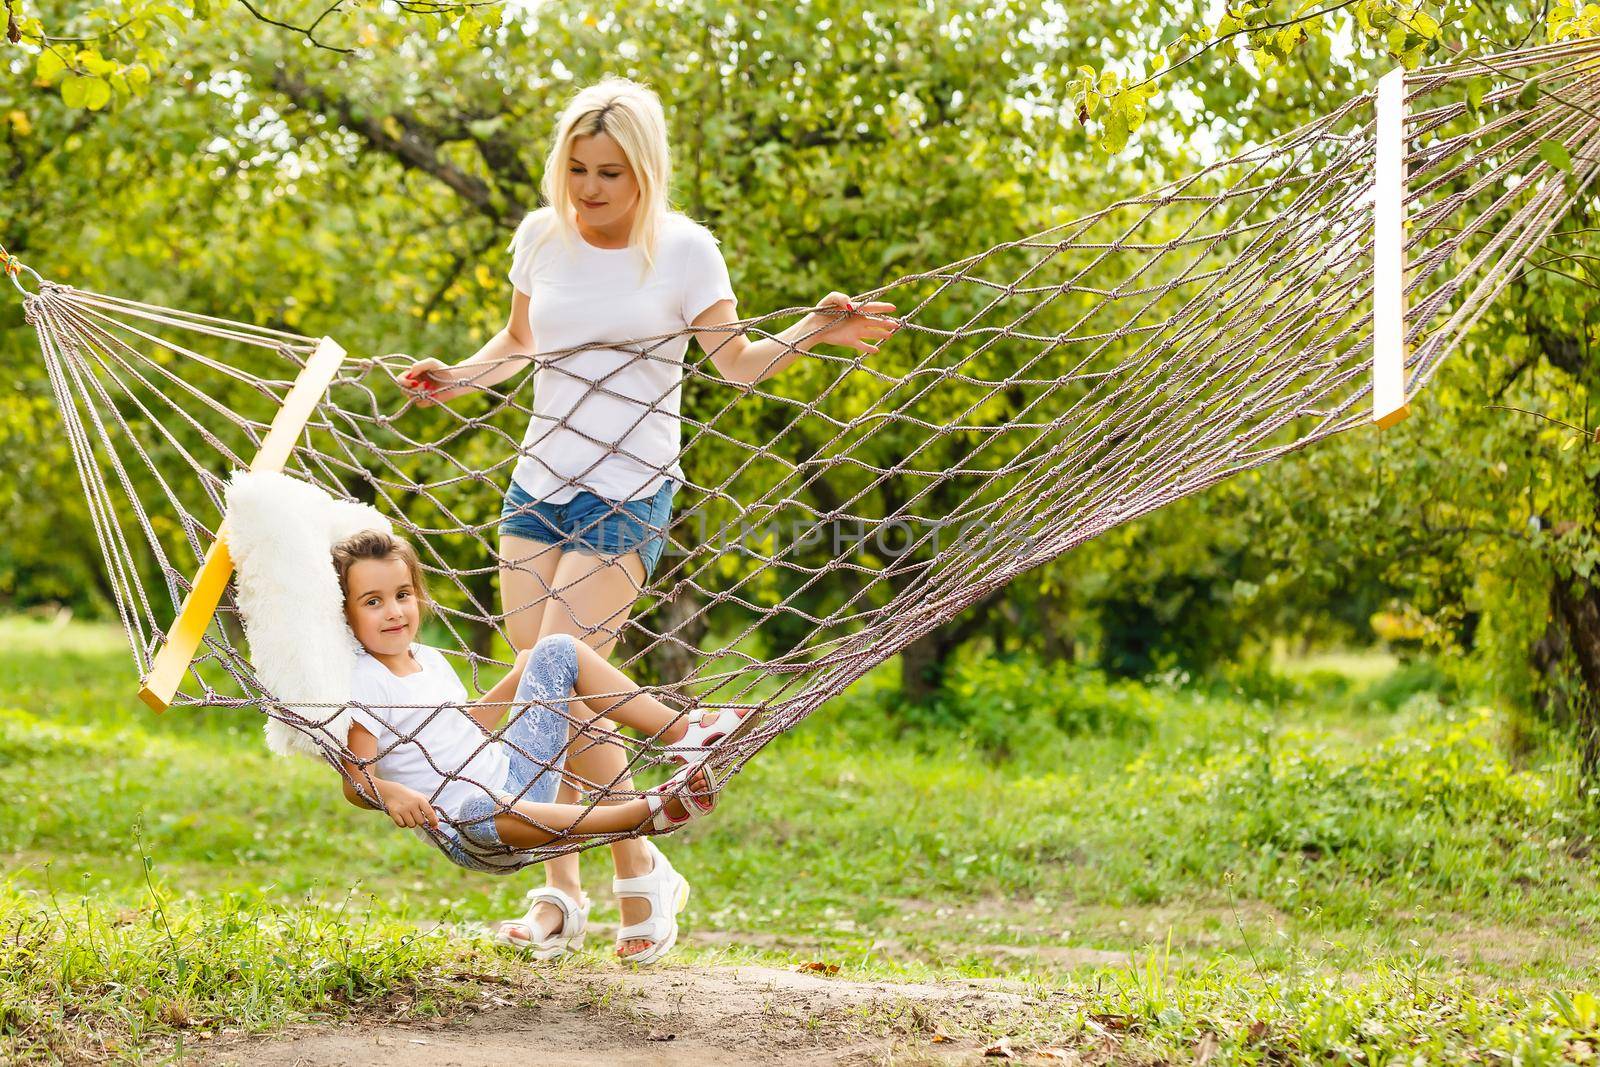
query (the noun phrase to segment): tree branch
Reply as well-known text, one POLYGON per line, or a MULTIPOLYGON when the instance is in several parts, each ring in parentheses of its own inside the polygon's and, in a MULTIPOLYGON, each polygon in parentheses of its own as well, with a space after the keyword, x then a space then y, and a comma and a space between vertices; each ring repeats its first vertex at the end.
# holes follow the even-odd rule
POLYGON ((1215 37, 1181 59, 1172 63, 1129 88, 1136 89, 1159 79, 1199 57, 1227 40, 1237 36, 1269 30, 1286 28, 1315 20, 1339 10, 1353 6, 1356 0, 1342 0, 1327 7, 1277 23, 1266 23, 1256 26, 1247 26, 1215 37))
POLYGON ((429 315, 433 312, 469 262, 476 262, 485 254, 490 247, 500 239, 499 231, 491 230, 488 239, 469 251, 458 253, 455 257, 452 266, 437 289, 425 304, 421 316, 425 322, 429 315))
POLYGON ((249 0, 238 0, 258 21, 303 35, 313 46, 337 53, 351 55, 355 54, 356 49, 326 44, 315 37, 314 32, 317 26, 331 13, 339 7, 343 0, 337 0, 327 9, 308 27, 299 27, 270 18, 253 6, 249 0))
POLYGON ((1556 330, 1547 323, 1528 316, 1524 321, 1528 332, 1547 361, 1552 365, 1580 379, 1586 371, 1592 370, 1579 338, 1556 330))
POLYGON ((404 168, 417 170, 429 175, 448 187, 481 214, 500 225, 519 218, 527 211, 519 199, 509 195, 497 206, 495 189, 482 179, 445 160, 440 153, 440 145, 447 138, 412 115, 401 113, 380 117, 359 114, 351 102, 329 90, 312 86, 296 71, 281 65, 273 71, 272 86, 300 106, 335 117, 347 128, 361 136, 374 149, 393 158, 404 168), (393 119, 400 132, 398 137, 383 122, 384 117, 393 119))

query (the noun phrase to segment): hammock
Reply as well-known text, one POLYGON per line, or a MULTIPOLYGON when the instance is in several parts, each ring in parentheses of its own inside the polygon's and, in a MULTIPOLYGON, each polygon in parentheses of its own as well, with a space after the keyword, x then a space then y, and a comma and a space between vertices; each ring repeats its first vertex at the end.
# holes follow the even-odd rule
MULTIPOLYGON (((855 679, 1024 573, 1119 524, 1316 441, 1373 421, 1391 424, 1587 188, 1600 168, 1600 44, 1588 40, 1398 72, 1306 125, 1157 189, 860 295, 895 302, 903 328, 873 357, 812 351, 793 369, 756 387, 726 383, 694 349, 683 365, 684 484, 662 562, 620 631, 616 662, 675 710, 752 709, 754 725, 709 764, 723 780, 855 679), (1557 167, 1547 143, 1565 147, 1571 166, 1557 167)), ((351 755, 324 731, 339 707, 280 699, 261 682, 241 646, 222 527, 229 472, 279 469, 339 499, 372 505, 418 547, 436 592, 448 652, 483 690, 505 665, 485 654, 484 635, 506 630, 495 600, 498 507, 532 410, 531 372, 427 414, 406 412, 397 359, 348 358, 333 341, 146 304, 42 280, 25 300, 84 487, 114 598, 150 703, 258 710, 336 762, 351 755)), ((579 827, 536 849, 446 848, 454 860, 505 871, 615 839, 579 827)), ((629 774, 583 784, 588 805, 637 796, 668 755, 651 739, 628 739, 629 774)), ((729 332, 770 338, 804 308, 739 321, 729 332)), ((604 345, 650 360, 671 337, 604 345)), ((582 745, 597 717, 576 701, 569 712, 582 745)), ((537 354, 558 364, 573 350, 537 354)))

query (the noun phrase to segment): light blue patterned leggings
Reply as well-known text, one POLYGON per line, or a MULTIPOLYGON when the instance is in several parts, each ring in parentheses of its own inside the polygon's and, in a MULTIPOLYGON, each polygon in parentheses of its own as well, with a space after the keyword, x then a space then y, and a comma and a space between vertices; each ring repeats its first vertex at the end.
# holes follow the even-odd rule
MULTIPOLYGON (((513 801, 553 803, 561 778, 559 772, 564 766, 569 723, 564 714, 578 678, 576 639, 566 634, 552 634, 540 640, 533 649, 517 688, 509 724, 504 730, 500 744, 508 756, 507 778, 499 789, 513 801)), ((481 794, 468 799, 456 817, 461 834, 474 844, 491 847, 502 846, 493 818, 505 806, 499 798, 481 794)))

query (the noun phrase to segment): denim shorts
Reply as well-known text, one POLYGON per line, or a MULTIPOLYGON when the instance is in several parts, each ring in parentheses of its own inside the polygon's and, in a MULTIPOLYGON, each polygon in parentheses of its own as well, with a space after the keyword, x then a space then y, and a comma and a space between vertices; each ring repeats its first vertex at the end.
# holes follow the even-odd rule
POLYGON ((664 550, 676 483, 669 478, 652 497, 622 502, 610 501, 584 489, 566 503, 534 502, 526 490, 513 481, 505 497, 501 515, 500 533, 594 555, 617 556, 638 552, 647 578, 653 573, 664 550))
POLYGON ((464 803, 456 816, 459 833, 472 844, 492 848, 503 846, 493 819, 507 804, 519 801, 553 803, 562 776, 570 726, 565 713, 578 678, 576 639, 566 634, 552 634, 541 639, 534 647, 519 683, 507 726, 503 730, 500 743, 510 763, 500 798, 479 793, 464 803))

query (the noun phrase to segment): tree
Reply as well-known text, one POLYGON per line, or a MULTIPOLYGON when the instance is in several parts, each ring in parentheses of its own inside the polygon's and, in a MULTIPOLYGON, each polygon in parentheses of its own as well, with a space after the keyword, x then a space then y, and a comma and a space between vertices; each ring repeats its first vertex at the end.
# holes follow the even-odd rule
MULTIPOLYGON (((1193 166, 1188 142, 1205 136, 1221 153, 1317 115, 1397 59, 1417 63, 1451 43, 1481 49, 1513 35, 1584 33, 1581 15, 1556 3, 1545 27, 1510 13, 1362 1, 1305 12, 1264 3, 1236 4, 1208 24, 1209 9, 1124 0, 1051 26, 1026 3, 942 3, 885 13, 870 4, 825 0, 769 12, 681 2, 599 15, 570 2, 543 5, 525 19, 484 20, 485 9, 402 9, 395 19, 318 25, 353 54, 318 47, 241 9, 139 9, 161 24, 160 56, 141 59, 130 24, 99 51, 105 61, 151 68, 147 90, 114 94, 105 108, 63 98, 67 66, 39 79, 40 52, 14 58, 0 128, 11 186, 0 231, 8 248, 49 275, 168 304, 340 338, 352 352, 465 355, 504 319, 504 246, 519 215, 534 204, 543 146, 566 94, 609 70, 651 81, 668 102, 678 160, 675 200, 721 235, 745 313, 808 305, 830 287, 856 291, 1078 215, 1193 166), (189 17, 205 17, 205 35, 171 33, 189 17)), ((905 683, 914 693, 938 685, 941 666, 967 641, 1082 656, 1135 672, 1175 662, 1198 669, 1278 632, 1357 635, 1368 608, 1394 598, 1419 601, 1458 634, 1481 615, 1475 647, 1519 647, 1524 662, 1552 598, 1521 594, 1511 580, 1521 566, 1588 579, 1579 520, 1595 502, 1576 468, 1548 487, 1528 418, 1481 408, 1486 395, 1586 427, 1586 380, 1573 377, 1593 340, 1588 264, 1568 256, 1529 273, 1422 402, 1440 413, 1386 438, 1385 492, 1370 494, 1370 438, 1346 438, 1113 531, 904 650, 905 683), (1463 440, 1493 442, 1493 463, 1459 470, 1446 518, 1413 506, 1463 440), (1443 527, 1477 547, 1457 566, 1430 547, 1443 527), (1507 490, 1489 494, 1471 477, 1504 462, 1507 490), (1412 441, 1423 429, 1439 435, 1431 464, 1412 441), (1497 373, 1464 384, 1453 375, 1466 365, 1497 373), (1513 520, 1496 508, 1540 496, 1513 520), (1550 338, 1530 349, 1534 316, 1550 338), (1004 628, 1008 616, 1041 624, 1004 628)), ((11 561, 0 560, 0 587, 14 602, 69 595, 90 604, 87 526, 65 450, 53 451, 38 417, 50 402, 30 341, 15 330, 0 342, 19 389, 0 402, 8 445, 29 455, 29 480, 0 479, 21 505, 11 561)), ((760 604, 792 600, 797 610, 768 624, 779 650, 857 592, 847 574, 812 588, 775 573, 750 590, 760 604)), ((773 403, 737 402, 721 425, 736 442, 786 441, 796 458, 827 446, 773 403)), ((826 515, 865 490, 861 510, 896 515, 917 487, 832 475, 805 487, 806 506, 826 515)), ((797 400, 816 395, 836 371, 819 360, 777 380, 775 392, 797 400)), ((885 470, 922 440, 897 431, 874 436, 862 456, 885 470)), ((692 456, 706 470, 735 470, 749 449, 708 439, 692 456)), ((686 401, 695 417, 728 405, 727 387, 696 379, 686 401)), ((926 409, 950 421, 980 397, 951 382, 926 409)), ((901 338, 885 351, 885 371, 906 367, 927 350, 901 338)), ((973 444, 954 433, 923 457, 935 469, 973 444)), ((876 394, 858 381, 840 388, 841 411, 861 411, 876 394)), ((465 442, 461 461, 491 462, 492 440, 465 442)), ((459 506, 484 521, 497 503, 488 490, 459 506)), ((974 308, 953 299, 932 313, 958 325, 974 308)), ((955 505, 946 485, 918 505, 934 515, 955 505)), ((990 419, 1023 405, 1003 395, 983 410, 990 419)), ((1589 445, 1555 454, 1563 465, 1588 455, 1589 445)), ((408 415, 422 437, 444 425, 408 415)), ((733 495, 762 489, 759 469, 733 495)), ((473 595, 493 602, 487 575, 473 595)))
MULTIPOLYGON (((1594 545, 1600 508, 1590 406, 1596 371, 1592 347, 1600 335, 1594 259, 1582 250, 1594 225, 1595 198, 1582 199, 1543 253, 1527 266, 1417 403, 1418 416, 1376 443, 1357 435, 1334 441, 1264 475, 1249 514, 1290 577, 1348 572, 1356 560, 1373 560, 1366 584, 1424 612, 1436 643, 1473 657, 1505 693, 1581 723, 1587 767, 1594 769, 1600 670, 1600 601, 1594 545), (1311 498, 1329 502, 1326 508, 1303 507, 1311 498)), ((1558 41, 1600 33, 1593 6, 1551 3, 1536 14, 1510 5, 1358 3, 1305 12, 1269 2, 1234 5, 1214 24, 1176 13, 1162 25, 1180 57, 1159 79, 1164 91, 1194 93, 1201 124, 1247 104, 1257 137, 1295 126, 1398 60, 1412 67, 1432 55, 1475 56, 1539 39, 1558 41), (1243 78, 1222 76, 1209 61, 1221 53, 1238 59, 1243 78), (1341 40, 1354 46, 1343 61, 1333 61, 1332 48, 1341 40)))

